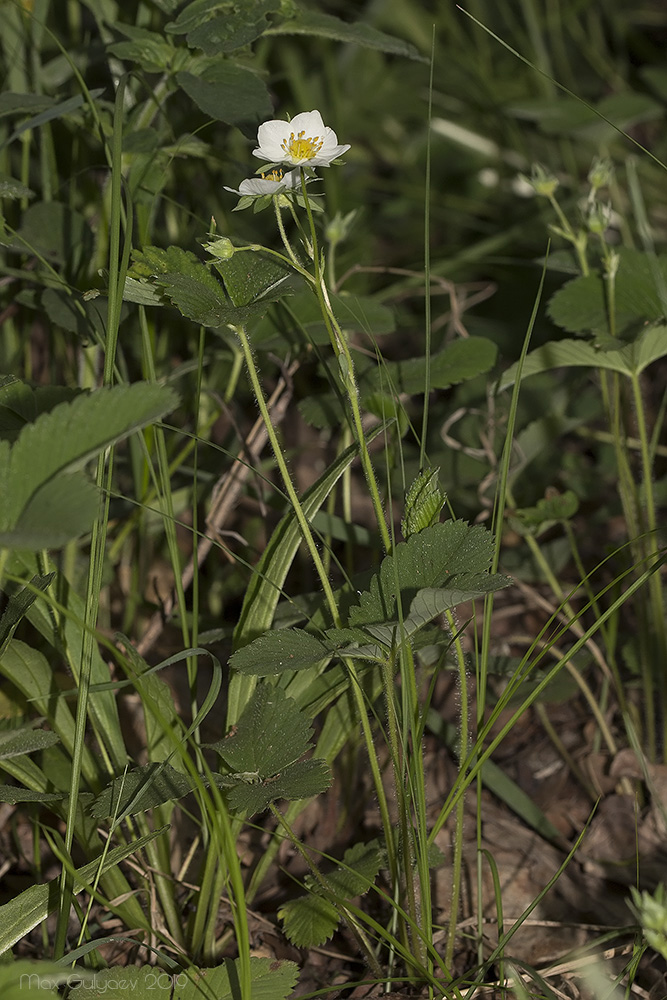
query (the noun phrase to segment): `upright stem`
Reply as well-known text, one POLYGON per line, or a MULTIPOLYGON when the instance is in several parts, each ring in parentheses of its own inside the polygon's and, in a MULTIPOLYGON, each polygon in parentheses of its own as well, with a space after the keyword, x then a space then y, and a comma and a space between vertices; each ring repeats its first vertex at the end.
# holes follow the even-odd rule
POLYGON ((340 618, 332 588, 313 537, 311 529, 294 486, 282 452, 276 431, 273 425, 260 382, 250 343, 244 326, 240 325, 234 328, 239 339, 254 395, 258 405, 281 476, 287 494, 294 511, 303 537, 321 583, 334 625, 340 627, 340 618))
POLYGON ((360 457, 371 496, 377 522, 385 551, 391 551, 391 541, 374 470, 363 432, 363 427, 353 360, 345 337, 332 311, 321 265, 319 248, 312 211, 306 190, 305 173, 301 167, 302 190, 310 228, 312 244, 315 284, 315 290, 334 352, 338 360, 340 375, 349 400, 356 435, 360 450, 360 457))

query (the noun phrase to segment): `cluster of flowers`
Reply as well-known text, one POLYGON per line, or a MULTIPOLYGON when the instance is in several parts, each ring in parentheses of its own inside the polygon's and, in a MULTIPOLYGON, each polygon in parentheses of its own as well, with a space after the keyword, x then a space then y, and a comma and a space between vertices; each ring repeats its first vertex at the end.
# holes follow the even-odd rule
POLYGON ((301 189, 301 167, 311 168, 329 165, 348 150, 351 146, 338 144, 336 133, 330 128, 325 126, 318 110, 297 114, 291 121, 273 120, 264 123, 259 127, 257 137, 258 147, 252 151, 254 155, 267 162, 266 172, 262 171, 261 176, 247 179, 241 182, 238 189, 224 187, 228 191, 250 199, 281 194, 287 191, 301 189))

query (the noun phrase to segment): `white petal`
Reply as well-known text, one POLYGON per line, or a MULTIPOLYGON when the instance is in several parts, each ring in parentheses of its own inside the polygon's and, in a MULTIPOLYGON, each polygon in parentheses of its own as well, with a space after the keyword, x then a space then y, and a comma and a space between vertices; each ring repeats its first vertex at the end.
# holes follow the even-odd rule
POLYGON ((326 142, 316 157, 309 162, 309 166, 329 166, 331 162, 344 154, 350 148, 350 144, 344 145, 333 145, 327 146, 326 142))
POLYGON ((297 114, 289 123, 283 123, 288 126, 287 133, 293 132, 296 134, 301 131, 305 132, 307 136, 322 136, 326 130, 320 113, 317 109, 309 112, 304 112, 297 114))
POLYGON ((288 172, 279 180, 268 177, 254 177, 245 179, 240 183, 239 188, 235 189, 225 186, 224 189, 241 196, 257 197, 268 194, 274 194, 281 191, 295 189, 301 185, 300 173, 297 169, 288 172))
POLYGON ((239 187, 239 193, 242 195, 255 195, 272 194, 282 186, 282 183, 257 177, 258 178, 249 178, 242 181, 239 187))
POLYGON ((289 138, 291 127, 290 123, 279 120, 271 120, 260 125, 257 136, 258 148, 253 151, 254 155, 271 162, 281 162, 284 157, 284 151, 281 144, 289 138))

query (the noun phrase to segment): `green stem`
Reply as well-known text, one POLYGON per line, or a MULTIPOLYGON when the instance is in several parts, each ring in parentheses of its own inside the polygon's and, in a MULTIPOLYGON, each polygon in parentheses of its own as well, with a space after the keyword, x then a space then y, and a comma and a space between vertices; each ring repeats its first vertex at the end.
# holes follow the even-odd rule
MULTIPOLYGON (((652 475, 653 469, 649 438, 639 375, 634 373, 630 376, 631 381, 642 467, 642 480, 646 535, 642 545, 645 560, 655 555, 658 547, 657 531, 658 527, 652 475)), ((667 636, 662 581, 659 574, 654 574, 649 581, 650 610, 650 638, 654 647, 650 661, 654 665, 667 663, 667 636)), ((662 668, 652 669, 652 674, 660 695, 662 711, 665 715, 665 685, 662 668)), ((667 748, 663 742, 663 758, 667 761, 667 748)), ((663 728, 666 723, 663 716, 663 728)))
POLYGON ((243 325, 234 328, 240 343, 252 387, 283 482, 287 494, 294 511, 301 533, 321 583, 334 625, 340 628, 341 621, 332 588, 324 567, 311 530, 289 472, 264 396, 247 333, 243 325))
MULTIPOLYGON (((445 957, 445 963, 448 968, 452 966, 456 939, 462 875, 462 861, 464 825, 465 794, 461 794, 456 803, 456 826, 454 840, 454 854, 452 868, 452 888, 449 924, 445 957)), ((445 612, 446 617, 454 639, 459 677, 459 690, 461 702, 461 718, 459 760, 462 766, 468 755, 469 731, 469 708, 465 656, 451 610, 445 612)))
POLYGON ((314 287, 334 352, 338 360, 341 379, 349 400, 362 465, 370 492, 375 514, 385 552, 391 551, 391 540, 385 517, 374 470, 363 432, 363 428, 353 360, 345 337, 333 314, 321 266, 320 255, 313 215, 305 185, 305 173, 301 167, 302 189, 311 234, 315 283, 314 287))
POLYGON ((285 229, 279 204, 279 196, 274 196, 273 201, 274 211, 279 232, 284 246, 292 263, 300 268, 300 263, 288 239, 287 234, 285 229))

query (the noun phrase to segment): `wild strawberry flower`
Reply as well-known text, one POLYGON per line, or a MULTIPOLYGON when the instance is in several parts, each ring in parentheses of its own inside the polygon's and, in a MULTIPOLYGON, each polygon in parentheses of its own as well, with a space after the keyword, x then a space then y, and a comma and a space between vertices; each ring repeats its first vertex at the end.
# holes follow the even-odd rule
POLYGON ((271 120, 260 125, 257 136, 258 148, 252 151, 255 156, 271 163, 313 167, 320 166, 328 166, 349 149, 350 145, 339 145, 336 133, 330 128, 325 126, 318 110, 297 114, 291 121, 271 120))
POLYGON ((242 181, 237 189, 225 186, 224 189, 241 196, 252 197, 258 197, 266 195, 275 195, 288 190, 292 190, 301 186, 300 172, 296 169, 286 173, 280 169, 275 169, 259 177, 249 178, 242 181))

